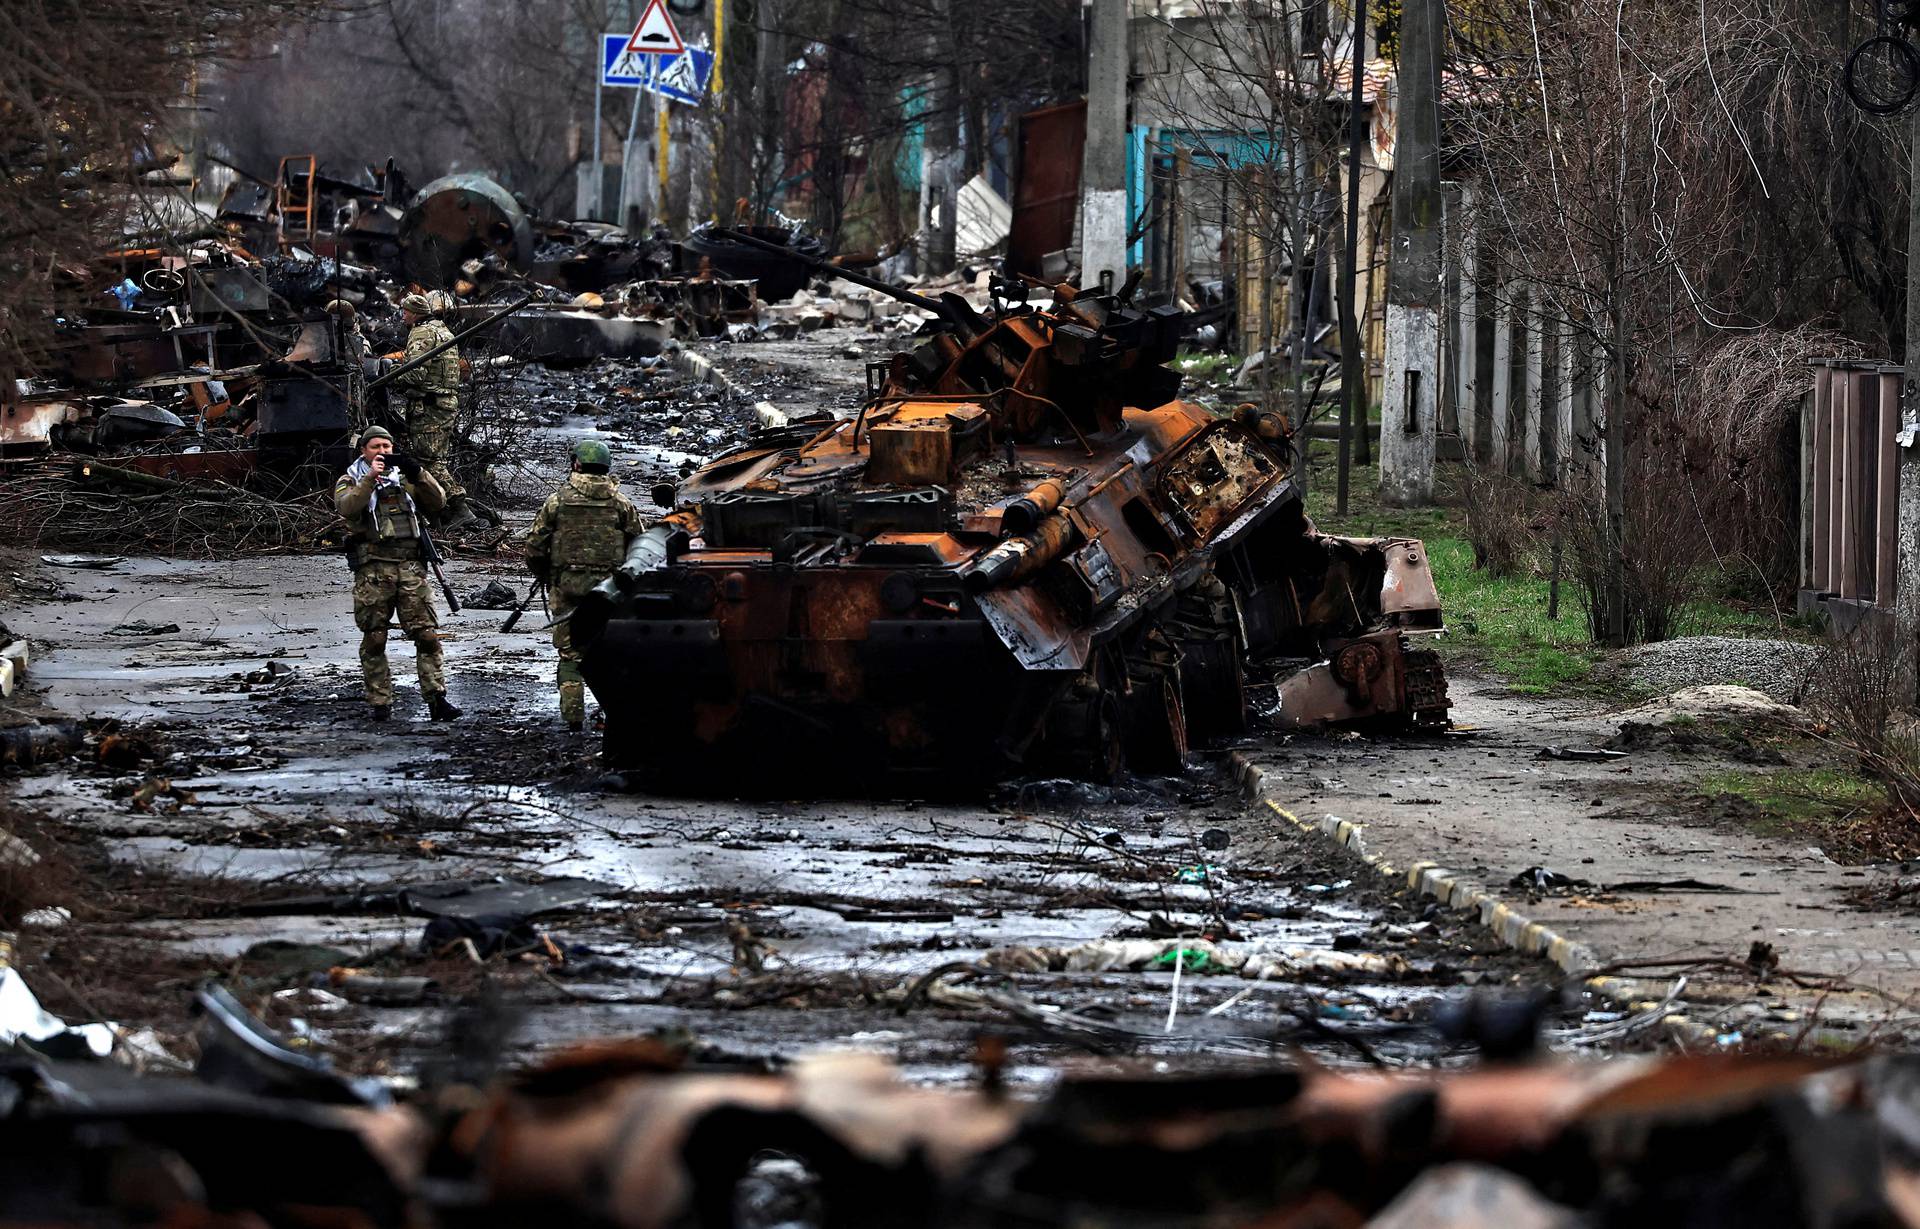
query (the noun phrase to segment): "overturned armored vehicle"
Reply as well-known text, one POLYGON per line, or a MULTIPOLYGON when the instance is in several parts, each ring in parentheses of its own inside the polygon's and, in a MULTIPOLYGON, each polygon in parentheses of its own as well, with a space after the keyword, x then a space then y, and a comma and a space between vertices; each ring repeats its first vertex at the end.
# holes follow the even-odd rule
POLYGON ((869 397, 854 419, 814 419, 765 433, 693 474, 677 489, 674 510, 635 543, 624 566, 576 609, 571 625, 586 677, 605 712, 609 764, 724 775, 809 764, 854 780, 916 772, 1113 774, 1124 764, 1149 773, 1176 768, 1192 743, 1242 733, 1256 705, 1285 726, 1346 722, 1445 724, 1448 698, 1437 655, 1410 647, 1409 637, 1440 630, 1440 609, 1420 542, 1344 539, 1315 533, 1291 475, 1284 420, 1249 409, 1228 419, 1176 398, 1179 312, 1061 285, 1044 309, 1002 297, 983 315, 955 296, 915 301, 939 312, 947 328, 916 349, 868 368, 869 397))

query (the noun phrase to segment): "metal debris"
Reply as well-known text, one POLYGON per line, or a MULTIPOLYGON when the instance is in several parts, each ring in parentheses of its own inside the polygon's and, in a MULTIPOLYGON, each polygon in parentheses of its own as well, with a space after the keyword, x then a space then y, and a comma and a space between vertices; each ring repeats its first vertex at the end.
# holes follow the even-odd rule
MULTIPOLYGON (((820 414, 768 430, 689 475, 669 496, 674 509, 634 545, 625 564, 571 614, 588 681, 607 714, 607 761, 697 779, 703 767, 872 779, 914 773, 996 775, 1039 770, 1108 778, 1125 762, 1140 772, 1177 771, 1195 743, 1246 729, 1250 683, 1276 678, 1275 719, 1292 727, 1363 719, 1444 725, 1448 702, 1439 658, 1408 639, 1440 630, 1439 603, 1420 542, 1320 536, 1304 516, 1283 417, 1249 410, 1226 420, 1176 398, 1182 377, 1166 366, 1180 341, 1179 311, 1134 306, 1132 285, 1107 295, 1060 284, 1045 309, 1029 303, 1027 287, 998 282, 984 314, 953 293, 934 299, 816 261, 814 267, 938 316, 941 328, 920 348, 868 366, 867 401, 851 420, 820 414)), ((729 242, 791 258, 751 235, 714 231, 729 242)))

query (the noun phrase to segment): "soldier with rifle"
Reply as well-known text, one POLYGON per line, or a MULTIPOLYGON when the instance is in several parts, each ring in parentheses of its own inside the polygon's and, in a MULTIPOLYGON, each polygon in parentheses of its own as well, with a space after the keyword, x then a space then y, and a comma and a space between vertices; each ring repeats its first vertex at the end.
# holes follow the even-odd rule
POLYGON ((386 647, 389 620, 397 615, 401 630, 414 644, 420 690, 433 721, 454 720, 463 714, 447 699, 442 650, 437 631, 438 622, 427 581, 427 563, 437 562, 421 516, 442 509, 447 498, 441 486, 419 461, 394 452, 392 435, 376 425, 359 436, 360 455, 335 484, 334 501, 349 530, 348 560, 353 572, 353 615, 362 635, 359 653, 367 698, 376 722, 389 719, 393 697, 386 647))
POLYGON ((572 643, 566 613, 622 563, 632 542, 646 529, 640 514, 611 475, 612 454, 604 442, 587 438, 573 446, 571 472, 565 484, 547 500, 537 515, 526 540, 525 560, 537 583, 548 585, 559 616, 553 626, 553 642, 558 654, 557 677, 561 716, 571 733, 581 732, 585 718, 585 684, 580 668, 581 655, 572 643))
POLYGON ((397 372, 393 381, 405 394, 405 423, 409 446, 446 495, 444 518, 439 523, 447 530, 463 527, 477 519, 468 505, 467 493, 454 476, 451 467, 462 363, 451 330, 441 317, 452 307, 452 300, 440 291, 430 295, 408 294, 401 301, 403 319, 409 330, 403 369, 397 372))

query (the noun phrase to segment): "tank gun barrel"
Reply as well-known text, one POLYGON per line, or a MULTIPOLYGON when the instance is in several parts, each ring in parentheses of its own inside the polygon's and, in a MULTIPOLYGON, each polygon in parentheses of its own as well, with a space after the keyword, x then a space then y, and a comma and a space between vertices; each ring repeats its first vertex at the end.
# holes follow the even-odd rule
POLYGON ((790 248, 762 240, 754 236, 725 228, 717 227, 706 233, 721 239, 742 244, 798 263, 820 272, 825 272, 864 288, 885 294, 909 305, 952 319, 948 306, 942 302, 835 264, 831 261, 798 253, 790 248))
POLYGON ((558 612, 555 621, 566 620, 579 643, 589 644, 597 640, 616 611, 626 604, 643 575, 661 569, 688 546, 689 536, 686 530, 672 521, 662 521, 649 528, 631 543, 624 561, 613 573, 582 597, 571 612, 558 612))

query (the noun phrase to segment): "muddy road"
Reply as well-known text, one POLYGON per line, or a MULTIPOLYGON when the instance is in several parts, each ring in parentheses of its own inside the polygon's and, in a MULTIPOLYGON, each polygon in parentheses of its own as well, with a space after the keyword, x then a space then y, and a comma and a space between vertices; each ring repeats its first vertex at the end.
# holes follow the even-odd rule
MULTIPOLYGON (((592 738, 568 737, 558 720, 550 646, 536 616, 503 635, 497 609, 442 616, 451 693, 465 720, 429 724, 412 688, 410 646, 394 638, 395 721, 374 725, 361 700, 345 563, 329 555, 198 563, 136 557, 76 568, 13 552, 5 626, 34 645, 33 706, 93 722, 82 754, 3 781, 8 812, 95 874, 21 936, 22 969, 52 1006, 102 1003, 176 1057, 190 1052, 185 1007, 195 980, 216 975, 350 1069, 410 1076, 484 1032, 511 1061, 587 1036, 665 1032, 711 1056, 767 1064, 825 1044, 879 1049, 923 1082, 965 1080, 983 1052, 1029 1085, 1088 1055, 1138 1054, 1184 1065, 1253 1063, 1295 1046, 1338 1064, 1446 1063, 1473 1051, 1441 1028, 1447 1003, 1472 985, 1546 987, 1558 976, 1427 901, 1383 894, 1348 861, 1249 806, 1215 751, 1182 776, 1102 788, 1035 780, 955 798, 795 798, 663 797, 599 768, 592 738), (101 763, 100 740, 117 732, 116 753, 101 763), (139 994, 118 983, 144 969, 139 994)), ((514 383, 529 418, 526 447, 506 481, 509 538, 452 551, 448 579, 462 596, 494 580, 525 592, 513 548, 537 494, 559 476, 565 439, 595 431, 613 445, 619 474, 644 505, 647 485, 741 437, 752 413, 745 399, 658 369, 523 373, 514 383)), ((785 402, 857 395, 813 378, 823 343, 805 338, 786 377, 785 402)), ((756 393, 780 391, 778 343, 720 355, 756 393)), ((1589 1005, 1571 997, 1549 1009, 1549 1024, 1579 1042, 1589 1005)), ((1255 739, 1262 756, 1310 773, 1317 750, 1255 739)))

